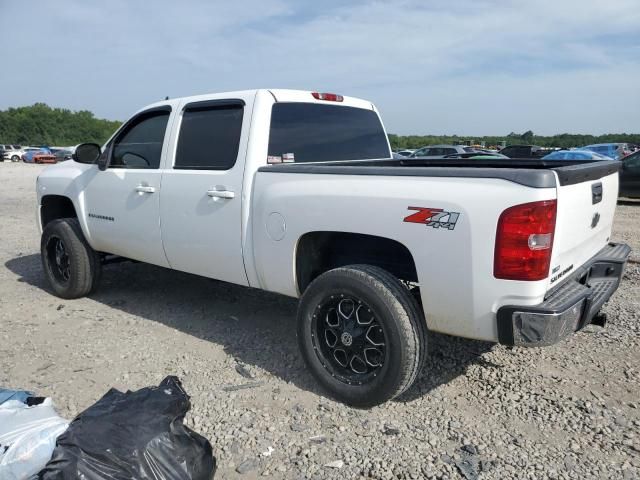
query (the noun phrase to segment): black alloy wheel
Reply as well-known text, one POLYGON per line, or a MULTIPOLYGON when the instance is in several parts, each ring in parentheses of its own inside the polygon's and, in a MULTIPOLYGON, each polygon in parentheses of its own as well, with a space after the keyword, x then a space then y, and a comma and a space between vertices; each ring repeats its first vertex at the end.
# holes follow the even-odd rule
POLYGON ((73 218, 63 218, 50 221, 44 228, 41 241, 41 258, 45 276, 54 293, 59 297, 68 299, 82 297, 92 292, 97 288, 101 274, 101 259, 99 254, 93 250, 87 242, 77 219, 73 218))
POLYGON ((427 328, 421 309, 412 294, 399 279, 379 267, 356 264, 330 270, 320 275, 305 289, 299 306, 297 332, 299 346, 305 362, 317 381, 337 399, 355 407, 369 407, 378 405, 403 393, 413 384, 424 362, 427 349, 427 328))
POLYGON ((383 326, 377 321, 370 307, 360 299, 341 294, 329 296, 318 305, 317 312, 314 316, 313 326, 314 334, 313 339, 315 352, 323 365, 331 375, 345 383, 361 385, 376 377, 377 373, 384 364, 386 357, 385 338, 383 326))
POLYGON ((59 282, 64 283, 69 281, 71 275, 69 254, 68 254, 63 241, 59 237, 53 236, 49 238, 46 247, 46 254, 53 274, 59 282))

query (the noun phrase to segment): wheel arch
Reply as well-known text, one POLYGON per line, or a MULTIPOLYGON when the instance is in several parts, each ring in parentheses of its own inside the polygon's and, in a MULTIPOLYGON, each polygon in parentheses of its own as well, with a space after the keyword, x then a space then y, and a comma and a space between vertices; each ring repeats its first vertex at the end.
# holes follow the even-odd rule
POLYGON ((297 291, 301 295, 312 281, 323 273, 331 269, 353 264, 365 264, 375 266, 385 270, 402 280, 413 282, 418 282, 415 261, 409 249, 399 241, 385 237, 366 234, 334 231, 312 231, 304 234, 298 239, 295 250, 295 279, 297 291))
POLYGON ((47 224, 54 220, 62 218, 78 218, 77 211, 73 202, 68 196, 49 194, 42 197, 40 205, 40 223, 41 229, 45 228, 47 224))

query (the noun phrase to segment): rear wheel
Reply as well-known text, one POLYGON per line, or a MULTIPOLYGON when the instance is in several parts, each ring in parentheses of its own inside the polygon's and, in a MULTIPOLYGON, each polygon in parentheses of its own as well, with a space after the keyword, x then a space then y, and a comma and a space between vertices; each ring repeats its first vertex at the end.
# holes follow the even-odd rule
POLYGON ((427 347, 426 328, 423 316, 409 290, 395 277, 381 268, 365 265, 354 265, 327 271, 311 283, 302 297, 298 314, 298 341, 303 357, 316 379, 339 400, 350 405, 361 407, 370 407, 384 402, 401 394, 412 385, 424 362, 427 347))
POLYGON ((18 155, 14 155, 11 157, 11 161, 14 162, 18 162, 20 159, 18 155))
POLYGON ((68 299, 77 298, 87 295, 97 287, 101 272, 101 264, 99 255, 88 245, 76 218, 64 218, 55 220, 46 225, 41 240, 41 257, 45 275, 52 289, 57 296, 68 299))

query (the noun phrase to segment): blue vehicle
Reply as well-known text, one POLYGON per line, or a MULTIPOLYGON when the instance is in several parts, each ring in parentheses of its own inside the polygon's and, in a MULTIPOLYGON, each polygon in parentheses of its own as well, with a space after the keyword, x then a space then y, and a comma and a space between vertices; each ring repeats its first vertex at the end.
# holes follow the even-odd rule
POLYGON ((613 158, 608 156, 603 155, 591 150, 581 149, 576 149, 572 150, 561 150, 553 152, 541 158, 544 160, 613 160, 613 158))
POLYGON ((598 144, 588 145, 580 148, 583 149, 590 150, 609 157, 613 159, 618 160, 623 157, 631 153, 627 143, 604 143, 602 144, 598 144))
POLYGON ((33 163, 34 161, 33 159, 34 155, 43 154, 52 154, 51 150, 49 148, 45 147, 40 147, 42 148, 34 149, 30 149, 23 154, 22 157, 23 162, 28 163, 33 163))

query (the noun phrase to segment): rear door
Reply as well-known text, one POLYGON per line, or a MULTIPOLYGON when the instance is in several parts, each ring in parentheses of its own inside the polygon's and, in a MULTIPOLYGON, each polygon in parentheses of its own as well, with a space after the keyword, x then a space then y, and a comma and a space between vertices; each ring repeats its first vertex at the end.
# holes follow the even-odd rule
POLYGON ((169 165, 162 178, 161 207, 162 238, 165 251, 171 267, 183 271, 248 286, 243 260, 241 226, 244 162, 255 93, 242 93, 230 98, 214 96, 202 101, 184 102, 181 106, 175 130, 177 137, 172 140, 173 154, 169 165))
POLYGON ((551 262, 550 281, 551 286, 560 283, 560 280, 578 268, 607 244, 610 239, 618 193, 618 173, 613 173, 598 179, 567 185, 560 185, 557 190, 557 209, 556 228, 551 262))

